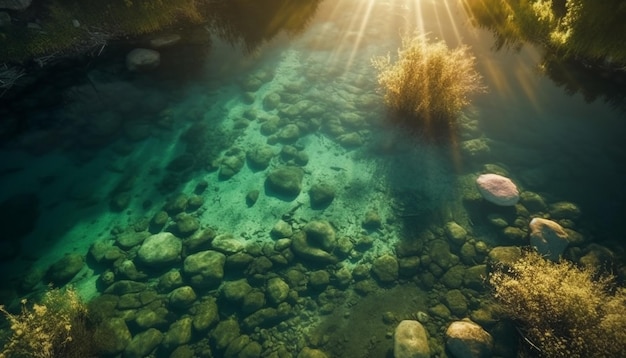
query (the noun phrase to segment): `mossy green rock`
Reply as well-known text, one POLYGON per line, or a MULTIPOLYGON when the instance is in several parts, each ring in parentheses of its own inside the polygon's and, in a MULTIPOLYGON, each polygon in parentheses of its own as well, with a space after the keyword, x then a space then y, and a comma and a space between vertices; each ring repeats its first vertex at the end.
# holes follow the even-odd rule
POLYGON ((395 281, 398 279, 399 271, 399 265, 397 260, 393 255, 387 254, 382 256, 375 259, 372 265, 372 271, 378 280, 383 283, 390 283, 395 281))
POLYGON ((280 278, 272 278, 267 282, 266 289, 266 293, 269 301, 274 304, 277 304, 283 301, 288 297, 289 291, 289 285, 280 278))
POLYGON ((240 336, 240 327, 238 323, 235 319, 227 319, 229 320, 222 321, 217 325, 215 329, 211 332, 210 337, 214 343, 215 347, 219 350, 224 350, 235 339, 240 336))
POLYGON ((269 165, 272 159, 275 155, 273 147, 268 145, 264 145, 253 149, 247 152, 247 159, 250 166, 251 167, 256 170, 262 170, 266 169, 269 165))
POLYGON ((319 270, 312 272, 309 277, 309 285, 313 288, 317 290, 321 290, 325 288, 330 282, 330 275, 327 271, 323 270, 319 270))
POLYGON ((450 251, 450 247, 446 241, 440 240, 435 240, 431 242, 429 249, 429 256, 432 262, 436 264, 443 269, 447 269, 452 265, 454 261, 452 253, 450 251))
POLYGON ((256 311, 263 307, 266 303, 265 298, 265 294, 262 292, 257 290, 253 290, 246 295, 243 300, 242 309, 243 313, 251 313, 256 311))
POLYGON ((467 312, 468 304, 467 300, 460 290, 454 289, 447 292, 445 296, 445 301, 446 305, 453 314, 459 317, 463 317, 467 312))
POLYGON ((132 336, 124 319, 123 318, 113 317, 102 322, 97 326, 94 335, 94 342, 98 353, 104 355, 116 355, 122 353, 131 341, 132 340, 132 336))
POLYGON ((302 182, 304 175, 303 170, 297 167, 287 166, 283 166, 271 171, 267 177, 266 182, 267 187, 273 192, 278 195, 284 196, 288 198, 295 198, 300 192, 302 188, 302 182))
POLYGON ((158 233, 145 239, 137 253, 138 260, 144 265, 152 267, 163 267, 180 260, 182 249, 182 241, 169 232, 158 233))
POLYGON ((226 282, 222 285, 221 290, 222 296, 228 301, 237 303, 241 303, 244 298, 252 289, 252 288, 246 279, 242 279, 234 281, 226 282))
POLYGON ((456 245, 462 245, 465 241, 467 237, 467 231, 461 226, 455 222, 448 222, 445 226, 445 231, 446 235, 451 242, 456 245))
POLYGON ((169 312, 166 308, 162 307, 158 307, 154 309, 150 307, 146 307, 137 311, 135 315, 135 324, 139 327, 144 329, 151 328, 156 328, 165 326, 168 322, 168 318, 169 312))
POLYGON ((581 214, 581 210, 576 204, 569 202, 558 202, 550 205, 549 208, 549 213, 552 219, 566 219, 575 220, 579 218, 581 214))
POLYGON ((304 347, 300 352, 297 357, 298 358, 328 358, 328 356, 322 351, 318 349, 314 349, 306 347, 304 347))
POLYGON ((312 221, 306 224, 303 229, 306 234, 307 242, 311 245, 322 249, 328 252, 332 251, 335 246, 337 241, 334 228, 330 224, 329 222, 322 220, 312 221))
POLYGON ((336 193, 335 188, 328 184, 322 183, 319 183, 312 185, 309 191, 310 200, 312 208, 320 208, 325 207, 331 204, 335 197, 336 193))
POLYGON ((307 241, 307 236, 304 232, 300 231, 293 235, 291 248, 296 255, 302 258, 318 264, 334 264, 339 261, 337 257, 327 252, 320 248, 310 245, 307 241))
POLYGON ((79 254, 74 253, 68 254, 52 265, 51 266, 48 271, 48 276, 51 281, 57 284, 64 284, 71 280, 76 274, 81 271, 85 264, 85 260, 83 256, 79 254))
POLYGON ((190 342, 192 337, 192 317, 184 317, 173 323, 172 324, 169 329, 166 333, 163 338, 162 344, 166 349, 171 350, 181 345, 186 344, 190 342))
POLYGON ((451 312, 447 306, 441 303, 429 308, 428 312, 433 316, 439 317, 440 318, 444 320, 449 320, 451 317, 451 312))
POLYGON ((203 300, 192 308, 192 323, 193 327, 196 331, 201 332, 206 331, 216 323, 218 322, 219 318, 219 313, 217 304, 214 298, 209 298, 203 300))
POLYGON ((444 285, 449 288, 459 288, 462 286, 465 272, 465 266, 457 265, 452 267, 442 276, 441 280, 444 285))
POLYGON ((196 293, 191 286, 185 286, 174 289, 168 296, 169 303, 172 308, 182 309, 190 307, 195 301, 197 297, 196 293))
POLYGON ((158 330, 154 328, 150 328, 145 331, 141 332, 134 336, 132 340, 128 345, 124 351, 123 357, 131 358, 140 358, 147 357, 160 344, 163 339, 163 333, 158 330))
POLYGON ((140 232, 128 231, 130 232, 125 232, 119 235, 116 239, 116 244, 124 249, 129 249, 133 247, 142 243, 150 234, 147 232, 140 232))
POLYGON ((224 266, 226 259, 225 255, 216 251, 209 250, 190 255, 184 260, 183 267, 183 271, 188 278, 191 285, 204 288, 217 287, 221 282, 224 276, 224 266))
POLYGON ((200 223, 198 219, 194 216, 187 214, 182 213, 182 214, 177 215, 176 220, 176 226, 177 230, 181 237, 185 237, 189 236, 199 229, 200 223))
POLYGON ((485 279, 487 276, 487 266, 483 264, 484 265, 476 265, 471 267, 466 270, 464 278, 464 286, 479 291, 486 289, 485 279))

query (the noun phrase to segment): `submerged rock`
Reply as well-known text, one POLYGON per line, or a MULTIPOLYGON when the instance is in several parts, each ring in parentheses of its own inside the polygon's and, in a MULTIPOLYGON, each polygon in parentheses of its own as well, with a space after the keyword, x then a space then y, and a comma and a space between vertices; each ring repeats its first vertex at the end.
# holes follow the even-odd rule
POLYGON ((483 174, 478 177, 476 181, 479 191, 484 199, 499 206, 514 206, 519 200, 519 192, 516 185, 508 178, 495 174, 483 174))
POLYGON ((273 170, 267 177, 266 182, 267 188, 278 195, 293 199, 299 194, 302 188, 302 182, 304 175, 303 170, 297 167, 285 166, 273 170))
POLYGON ((430 350, 428 342, 428 335, 426 330, 420 322, 412 320, 403 320, 397 326, 394 333, 394 358, 430 358, 430 350))
POLYGON ((319 183, 313 185, 309 191, 311 206, 314 209, 319 209, 324 208, 331 204, 335 197, 336 193, 334 187, 328 184, 323 183, 319 183))
POLYGON ((158 67, 160 63, 160 53, 154 50, 149 49, 137 48, 128 53, 126 57, 126 66, 128 70, 134 72, 147 71, 152 70, 158 67))
POLYGON ((493 346, 493 340, 492 336, 477 324, 469 320, 455 321, 450 325, 446 331, 446 347, 452 354, 456 358, 486 358, 492 356, 493 346))
POLYGON ((569 243, 568 235, 561 225, 553 221, 541 218, 533 218, 530 223, 530 242, 532 246, 536 247, 539 253, 543 255, 547 255, 550 259, 554 261, 558 260, 565 250, 569 243))
POLYGON ((162 233, 156 234, 145 239, 138 251, 137 257, 142 264, 153 267, 170 264, 180 259, 182 248, 182 241, 169 232, 162 233))

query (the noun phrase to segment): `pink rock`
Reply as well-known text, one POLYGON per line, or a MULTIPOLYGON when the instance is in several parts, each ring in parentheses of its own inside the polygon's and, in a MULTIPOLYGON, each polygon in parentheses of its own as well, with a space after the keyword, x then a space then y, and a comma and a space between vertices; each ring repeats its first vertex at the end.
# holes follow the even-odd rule
POLYGON ((515 184, 508 178, 495 174, 483 174, 478 177, 476 181, 479 191, 484 199, 497 205, 504 206, 514 206, 519 200, 519 192, 515 184))

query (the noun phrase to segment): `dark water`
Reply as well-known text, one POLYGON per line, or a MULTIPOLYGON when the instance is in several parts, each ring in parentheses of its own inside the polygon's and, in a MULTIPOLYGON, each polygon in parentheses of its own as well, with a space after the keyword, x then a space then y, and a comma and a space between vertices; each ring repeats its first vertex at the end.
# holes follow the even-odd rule
MULTIPOLYGON (((494 51, 492 35, 471 26, 463 9, 456 2, 342 1, 295 6, 253 22, 237 9, 225 9, 213 27, 183 30, 181 44, 161 50, 161 67, 149 73, 131 74, 124 67, 125 45, 108 49, 99 59, 60 70, 5 104, 5 129, 0 163, 3 276, 2 304, 15 308, 20 297, 41 291, 50 280, 61 286, 70 280, 87 300, 100 296, 113 280, 134 280, 156 297, 151 305, 117 306, 110 316, 125 316, 133 337, 146 329, 135 321, 140 312, 162 306, 168 314, 155 327, 165 334, 173 322, 196 314, 190 303, 174 309, 167 295, 179 284, 157 285, 158 278, 170 270, 178 270, 200 299, 216 300, 221 322, 233 319, 240 325, 240 345, 263 356, 295 356, 305 347, 321 350, 334 357, 391 357, 393 322, 426 314, 433 354, 445 356, 443 333, 449 323, 489 307, 489 292, 466 279, 460 286, 443 282, 443 273, 478 266, 485 260, 485 247, 527 245, 527 239, 511 238, 488 218, 489 213, 512 221, 549 214, 548 210, 509 211, 476 202, 475 176, 485 172, 505 173, 524 191, 536 192, 549 204, 568 201, 580 208, 581 215, 562 222, 583 238, 569 254, 576 258, 590 242, 606 245, 615 253, 615 267, 623 267, 622 220, 625 214, 624 113, 599 99, 589 104, 580 93, 568 94, 540 71, 543 52, 527 44, 519 51, 494 51), (464 110, 456 145, 434 143, 388 124, 371 57, 396 52, 400 33, 414 28, 446 41, 450 47, 468 43, 488 91, 473 98, 473 104, 464 110), (171 232, 183 242, 183 254, 159 264, 148 264, 137 251, 143 238, 160 232, 171 232), (331 248, 312 254, 291 246, 311 220, 334 232, 331 248), (223 253, 224 275, 212 272, 197 277, 183 262, 186 256, 207 250, 223 253), (282 193, 265 178, 283 166, 295 166, 302 175, 300 190, 282 193), (443 228, 454 221, 468 232, 465 254, 458 243, 449 240, 443 228), (466 302, 465 310, 440 313, 451 290, 460 289, 466 302), (333 202, 312 202, 311 189, 321 183, 334 194, 333 202), (385 259, 400 260, 400 272, 387 281, 385 259), (249 159, 266 145, 268 167, 249 159), (251 292, 262 293, 258 307, 244 308, 251 292), (444 262, 427 264, 443 244, 444 262), (288 292, 277 294, 276 278, 287 284, 288 292), (283 219, 288 232, 272 229, 283 219), (167 221, 155 224, 160 211, 167 221)), ((167 356, 179 345, 199 356, 226 354, 217 337, 225 330, 212 327, 156 349, 156 356, 167 356)), ((489 321, 483 325, 496 338, 496 355, 513 357, 515 349, 506 338, 515 332, 489 321)))

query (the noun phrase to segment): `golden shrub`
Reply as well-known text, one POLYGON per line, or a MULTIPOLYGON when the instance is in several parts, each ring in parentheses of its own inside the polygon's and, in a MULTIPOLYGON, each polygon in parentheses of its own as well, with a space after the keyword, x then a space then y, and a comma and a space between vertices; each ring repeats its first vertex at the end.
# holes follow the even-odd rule
POLYGON ((26 298, 21 301, 22 306, 20 314, 9 313, 4 306, 0 306, 0 312, 4 313, 9 322, 12 333, 0 354, 0 358, 17 357, 77 357, 82 355, 86 357, 90 349, 89 339, 87 337, 89 331, 86 327, 87 308, 73 288, 65 289, 50 289, 44 295, 40 304, 36 303, 29 307, 26 298))
POLYGON ((526 339, 545 357, 617 357, 626 350, 626 315, 626 291, 619 289, 611 291, 613 278, 609 276, 600 276, 591 268, 579 268, 567 261, 555 263, 542 257, 533 251, 507 269, 501 267, 491 274, 489 281, 493 288, 495 296, 505 313, 517 322, 526 339))
POLYGON ((418 127, 423 130, 449 129, 455 123, 456 119, 462 108, 470 103, 469 95, 484 90, 481 84, 481 77, 475 69, 475 58, 470 53, 468 47, 464 45, 454 49, 449 49, 443 41, 430 42, 425 35, 403 35, 401 46, 398 50, 398 57, 396 61, 392 62, 390 55, 372 58, 372 64, 378 71, 378 81, 384 92, 385 103, 408 124, 418 127))

